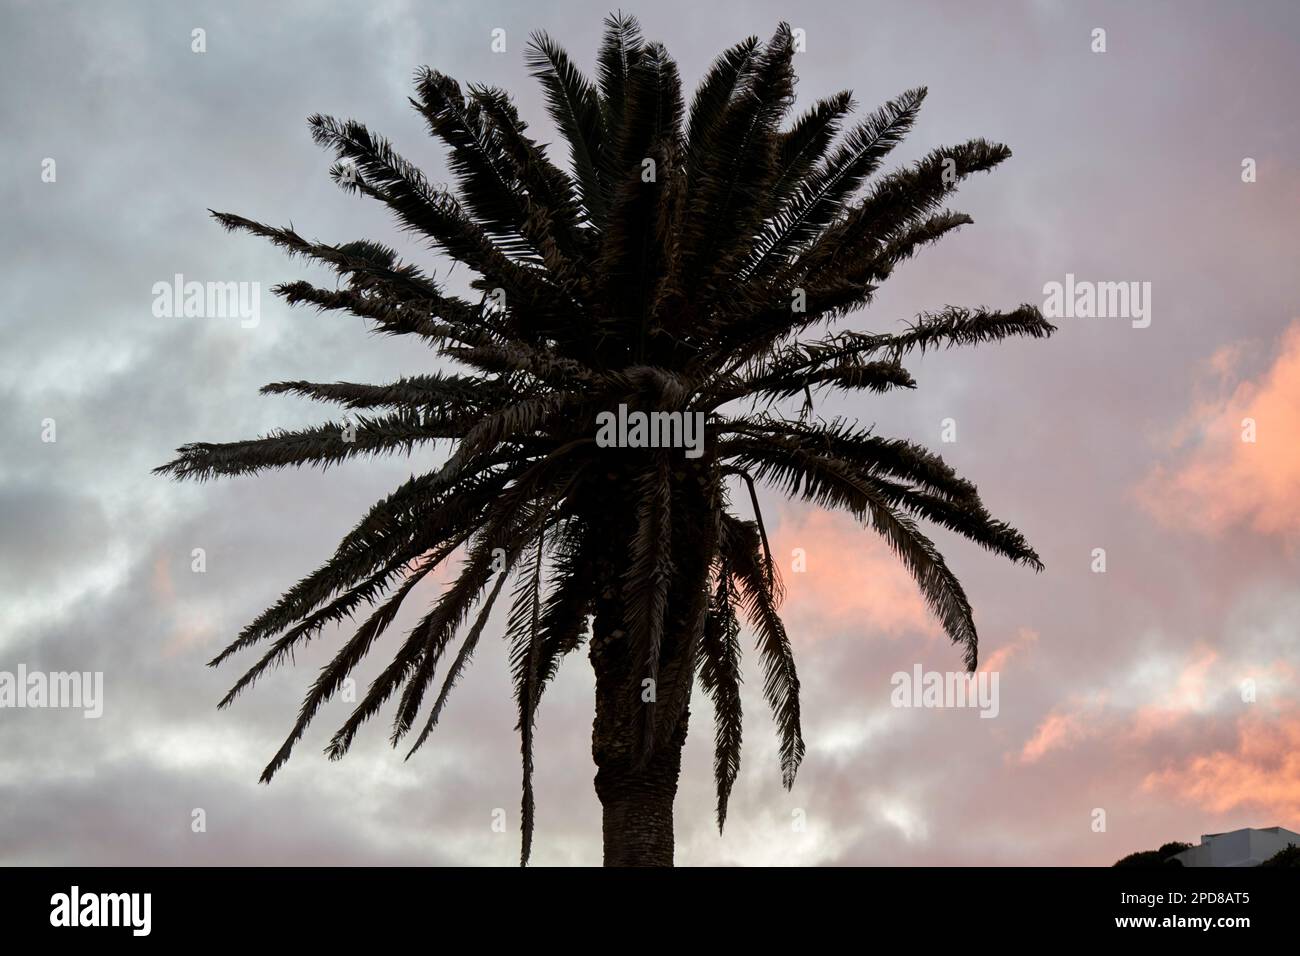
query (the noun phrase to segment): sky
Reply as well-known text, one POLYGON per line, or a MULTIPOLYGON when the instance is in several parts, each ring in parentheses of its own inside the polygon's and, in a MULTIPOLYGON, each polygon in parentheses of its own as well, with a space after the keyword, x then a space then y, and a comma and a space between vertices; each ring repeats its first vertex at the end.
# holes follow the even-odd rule
MULTIPOLYGON (((794 789, 784 791, 755 653, 747 655, 743 762, 724 835, 714 825, 711 706, 697 690, 675 810, 679 865, 1105 865, 1130 852, 1238 827, 1300 826, 1300 232, 1299 7, 1292 3, 659 2, 624 5, 675 57, 689 92, 721 49, 786 20, 804 32, 797 106, 848 87, 864 112, 915 85, 930 88, 919 122, 890 165, 978 135, 1011 145, 1013 159, 965 184, 953 203, 975 221, 899 269, 871 306, 838 327, 882 332, 944 305, 1043 305, 1049 282, 1134 282, 1149 290, 1149 324, 1122 316, 1060 318, 1054 338, 930 354, 909 365, 920 387, 901 394, 825 399, 819 408, 931 446, 978 486, 991 511, 1024 531, 1047 565, 1038 575, 935 532, 974 605, 984 671, 998 676, 997 716, 972 708, 894 707, 895 673, 960 671, 961 661, 884 545, 847 517, 765 498, 802 685, 806 755, 794 789)), ((330 410, 256 390, 271 380, 384 382, 437 367, 427 349, 370 335, 358 318, 293 310, 267 292, 276 282, 326 275, 252 237, 224 234, 206 210, 231 211, 333 243, 368 238, 393 244, 456 286, 469 276, 406 242, 381 208, 337 189, 305 123, 314 111, 362 120, 441 182, 445 157, 405 99, 418 66, 509 89, 540 139, 554 136, 522 55, 529 32, 546 29, 591 71, 606 6, 600 3, 245 2, 95 4, 2 0, 0 40, 0 262, 0 672, 102 672, 102 717, 56 708, 0 708, 0 864, 516 864, 518 857, 519 755, 501 619, 494 621, 431 742, 406 763, 374 723, 340 763, 319 752, 348 706, 331 705, 271 785, 257 783, 325 654, 348 634, 332 630, 224 712, 215 706, 239 671, 203 666, 251 618, 323 559, 366 507, 428 461, 390 459, 187 485, 149 474, 186 441, 229 441, 328 419, 330 410), (165 314, 153 289, 174 278, 261 283, 258 321, 165 314)), ((593 679, 584 653, 569 657, 539 711, 535 864, 598 864, 601 817, 590 753, 593 679)), ((448 574, 415 590, 398 624, 409 627, 448 574)))

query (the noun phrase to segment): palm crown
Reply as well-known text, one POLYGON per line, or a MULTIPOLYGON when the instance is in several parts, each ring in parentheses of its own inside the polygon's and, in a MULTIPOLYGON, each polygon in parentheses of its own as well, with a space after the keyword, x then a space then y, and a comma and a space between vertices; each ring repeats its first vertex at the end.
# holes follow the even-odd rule
POLYGON ((804 755, 796 665, 778 610, 782 590, 765 531, 755 485, 852 514, 885 538, 972 669, 978 644, 969 600, 917 519, 945 527, 1015 561, 1041 567, 1020 532, 988 515, 974 487, 922 446, 809 414, 816 389, 884 391, 915 386, 901 359, 912 352, 1054 331, 1032 305, 1006 312, 945 308, 890 334, 813 331, 869 303, 878 285, 920 248, 972 220, 940 207, 961 179, 1006 160, 1008 148, 981 140, 936 150, 912 165, 867 181, 914 123, 926 90, 909 90, 845 130, 854 103, 846 91, 818 102, 787 126, 794 99, 793 36, 784 23, 766 44, 747 38, 714 61, 687 109, 675 64, 661 44, 644 42, 634 18, 608 17, 594 84, 546 34, 532 37, 527 58, 570 153, 567 172, 532 138, 507 93, 420 70, 412 103, 449 150, 456 192, 437 187, 361 123, 311 116, 312 137, 337 155, 331 175, 344 188, 384 202, 407 231, 472 270, 479 302, 449 294, 430 274, 370 240, 331 245, 223 212, 217 221, 329 266, 347 281, 334 289, 292 281, 274 290, 290 303, 355 313, 386 334, 412 336, 461 366, 380 385, 294 381, 265 386, 347 408, 345 420, 235 443, 186 445, 159 473, 201 479, 395 452, 443 439, 454 443, 443 465, 411 478, 371 508, 327 560, 242 631, 212 664, 267 641, 267 647, 221 702, 223 707, 326 626, 372 609, 311 685, 289 737, 262 773, 269 782, 317 714, 372 649, 418 581, 457 556, 460 572, 396 649, 326 749, 333 759, 346 753, 360 727, 396 696, 391 742, 415 752, 427 739, 473 652, 509 576, 514 580, 507 627, 523 756, 523 861, 531 846, 533 733, 539 698, 562 658, 587 643, 597 682, 593 746, 609 862, 663 862, 664 794, 671 861, 671 808, 695 676, 714 706, 718 826, 723 826, 741 747, 739 611, 753 627, 788 788, 804 755), (705 414, 704 451, 697 459, 670 448, 609 448, 596 441, 598 415, 618 409, 705 414))

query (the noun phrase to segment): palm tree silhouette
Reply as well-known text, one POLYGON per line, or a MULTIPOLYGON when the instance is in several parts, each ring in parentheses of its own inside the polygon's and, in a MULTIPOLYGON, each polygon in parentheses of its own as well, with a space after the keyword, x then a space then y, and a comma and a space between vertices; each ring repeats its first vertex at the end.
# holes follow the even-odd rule
POLYGON ((478 303, 449 294, 430 275, 373 241, 329 245, 231 214, 213 213, 217 221, 329 266, 347 281, 336 289, 290 281, 274 290, 290 303, 354 313, 385 334, 412 336, 465 368, 377 385, 286 381, 263 388, 341 405, 356 418, 226 444, 189 443, 157 473, 197 480, 402 451, 445 438, 455 444, 444 465, 409 479, 365 514, 326 563, 288 590, 210 663, 270 642, 221 703, 223 707, 327 625, 374 608, 311 685, 292 730, 261 776, 269 782, 317 714, 374 646, 418 581, 459 554, 460 572, 402 642, 326 748, 331 759, 345 755, 361 726, 396 696, 391 742, 417 750, 432 732, 509 576, 515 580, 507 627, 523 760, 522 863, 528 860, 533 828, 533 734, 539 699, 563 657, 587 644, 596 682, 593 751, 607 865, 670 865, 673 858, 673 805, 695 676, 715 707, 716 820, 721 831, 741 752, 739 608, 755 632, 765 695, 778 727, 783 783, 790 788, 804 752, 795 661, 778 610, 782 592, 759 507, 756 485, 852 514, 886 539, 973 670, 978 644, 969 599, 916 519, 946 527, 1013 561, 1042 566, 1020 533, 987 513, 974 486, 921 446, 811 414, 814 390, 831 387, 880 393, 916 384, 900 361, 908 353, 1055 331, 1030 304, 1008 312, 946 308, 891 334, 813 331, 867 304, 898 263, 971 219, 939 207, 961 179, 1005 161, 1010 149, 980 139, 937 151, 862 188, 914 122, 926 90, 907 91, 839 136, 853 103, 848 91, 823 99, 783 130, 794 100, 793 31, 783 23, 767 44, 749 37, 716 59, 686 110, 676 65, 661 44, 643 41, 635 18, 608 17, 594 85, 545 33, 532 36, 527 60, 570 151, 571 173, 551 161, 504 92, 420 70, 412 103, 448 148, 457 192, 436 187, 361 123, 311 116, 313 139, 335 151, 334 180, 389 207, 406 230, 473 271, 478 303), (703 452, 695 458, 674 447, 608 447, 596 441, 598 415, 618 410, 706 415, 703 452), (780 403, 803 396, 803 411, 781 415, 780 403), (734 514, 732 498, 753 509, 751 521, 734 514), (423 714, 440 665, 440 690, 423 714))

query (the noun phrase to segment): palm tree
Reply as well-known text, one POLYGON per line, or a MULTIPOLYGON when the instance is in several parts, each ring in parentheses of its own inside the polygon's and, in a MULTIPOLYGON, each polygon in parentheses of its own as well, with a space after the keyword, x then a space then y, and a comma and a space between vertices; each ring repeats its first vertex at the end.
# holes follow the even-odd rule
POLYGON ((892 334, 823 330, 831 322, 870 303, 877 286, 918 249, 972 220, 939 207, 958 181, 1005 161, 1008 147, 975 139, 865 183, 914 123, 926 90, 909 90, 839 135, 854 104, 848 91, 823 99, 783 129, 794 98, 792 30, 783 23, 766 45, 751 37, 720 55, 686 109, 675 64, 661 44, 643 41, 636 19, 608 17, 594 84, 545 33, 531 37, 527 58, 571 155, 568 173, 546 155, 505 92, 420 70, 412 103, 449 150, 457 193, 436 186, 361 123, 311 116, 312 137, 337 155, 330 174, 345 189, 384 202, 407 231, 472 271, 479 301, 450 294, 430 274, 371 240, 332 245, 223 212, 216 220, 330 267, 346 282, 329 289, 295 281, 274 289, 286 302, 357 314, 383 334, 408 335, 462 366, 380 385, 286 381, 263 387, 343 406, 344 420, 240 442, 187 444, 158 473, 197 480, 402 451, 443 439, 454 443, 443 465, 411 478, 371 508, 323 565, 293 586, 210 663, 269 642, 220 704, 224 707, 326 626, 374 608, 310 686, 290 735, 261 774, 269 782, 319 711, 372 649, 420 579, 455 558, 460 572, 409 633, 325 748, 331 759, 345 755, 361 726, 397 697, 390 742, 416 752, 433 731, 509 577, 514 580, 507 630, 522 752, 522 862, 527 863, 533 828, 533 736, 539 700, 562 658, 586 645, 595 676, 594 759, 607 865, 672 864, 674 799, 695 677, 714 704, 717 823, 721 831, 741 753, 741 612, 755 633, 765 696, 777 722, 783 783, 790 788, 804 752, 795 661, 778 609, 782 593, 755 486, 851 513, 886 539, 973 670, 978 642, 968 597, 916 520, 927 519, 1014 561, 1042 567, 1021 534, 985 511, 975 487, 924 447, 813 414, 813 392, 831 387, 880 393, 916 384, 900 361, 908 353, 1055 331, 1030 304, 1008 312, 946 307, 892 334), (706 422, 702 455, 661 447, 609 447, 596 440, 598 416, 617 410, 700 414, 706 422), (440 665, 440 689, 424 713, 440 665))

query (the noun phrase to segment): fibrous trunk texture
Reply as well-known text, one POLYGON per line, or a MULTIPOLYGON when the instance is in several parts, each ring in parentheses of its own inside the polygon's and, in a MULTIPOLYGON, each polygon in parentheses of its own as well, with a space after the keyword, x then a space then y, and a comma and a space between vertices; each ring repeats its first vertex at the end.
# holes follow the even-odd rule
POLYGON ((592 749, 597 772, 594 784, 603 809, 604 864, 608 866, 673 866, 673 808, 689 717, 689 700, 707 600, 708 569, 713 555, 712 513, 697 476, 687 468, 673 474, 672 580, 669 586, 656 675, 652 679, 645 649, 632 646, 621 571, 627 566, 628 542, 635 531, 634 516, 627 514, 626 501, 635 499, 617 492, 618 482, 611 482, 613 494, 605 501, 600 526, 607 529, 607 552, 600 563, 604 572, 593 621, 590 656, 596 680, 592 749))

